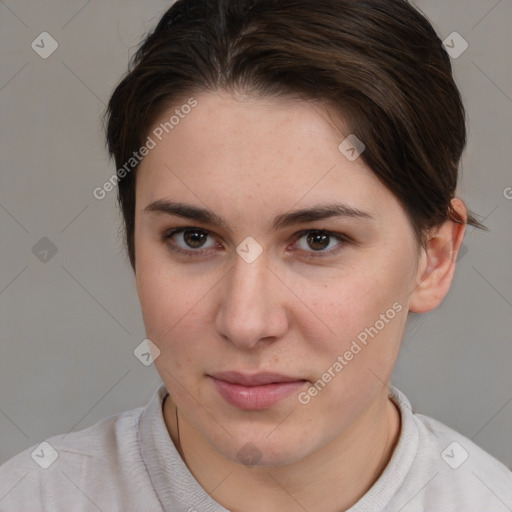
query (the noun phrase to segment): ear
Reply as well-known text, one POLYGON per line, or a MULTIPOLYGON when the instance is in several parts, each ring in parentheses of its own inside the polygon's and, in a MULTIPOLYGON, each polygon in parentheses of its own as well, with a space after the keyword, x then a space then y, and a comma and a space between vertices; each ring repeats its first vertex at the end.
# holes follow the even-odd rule
POLYGON ((463 201, 455 197, 451 202, 453 208, 460 216, 464 223, 460 224, 452 220, 447 220, 442 224, 430 230, 430 237, 425 248, 422 248, 416 276, 417 287, 412 291, 409 310, 416 313, 424 313, 435 309, 442 301, 448 292, 451 285, 455 269, 457 256, 463 241, 467 220, 467 211, 463 201))

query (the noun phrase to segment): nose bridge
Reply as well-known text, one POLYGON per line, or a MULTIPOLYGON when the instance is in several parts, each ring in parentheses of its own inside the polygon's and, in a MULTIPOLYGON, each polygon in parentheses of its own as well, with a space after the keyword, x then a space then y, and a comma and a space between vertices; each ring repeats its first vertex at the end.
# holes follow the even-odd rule
POLYGON ((217 328, 219 332, 233 343, 241 347, 250 348, 263 338, 280 336, 283 326, 282 317, 283 313, 277 304, 278 299, 272 274, 268 268, 266 258, 261 256, 250 264, 241 257, 237 256, 233 268, 227 277, 227 285, 221 300, 220 309, 217 316, 217 328))
POLYGON ((257 313, 265 309, 269 302, 268 291, 268 271, 264 258, 260 258, 252 263, 248 263, 241 258, 237 258, 230 276, 230 280, 228 293, 226 297, 229 301, 228 306, 232 312, 250 318, 255 318, 257 313))

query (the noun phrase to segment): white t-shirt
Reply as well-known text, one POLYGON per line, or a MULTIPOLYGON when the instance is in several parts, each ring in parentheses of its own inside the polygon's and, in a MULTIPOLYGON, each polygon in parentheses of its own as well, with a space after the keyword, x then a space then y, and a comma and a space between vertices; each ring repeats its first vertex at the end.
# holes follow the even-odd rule
MULTIPOLYGON (((51 437, 47 442, 25 450, 0 467, 0 512, 6 512, 219 512, 228 511, 213 500, 194 478, 177 452, 164 422, 162 405, 168 391, 161 385, 146 406, 106 418, 91 427, 77 432, 51 437)), ((412 412, 411 405, 403 393, 391 385, 389 395, 400 411, 402 428, 399 439, 389 463, 375 484, 349 511, 356 512, 512 512, 512 471, 465 437, 434 419, 412 412)))

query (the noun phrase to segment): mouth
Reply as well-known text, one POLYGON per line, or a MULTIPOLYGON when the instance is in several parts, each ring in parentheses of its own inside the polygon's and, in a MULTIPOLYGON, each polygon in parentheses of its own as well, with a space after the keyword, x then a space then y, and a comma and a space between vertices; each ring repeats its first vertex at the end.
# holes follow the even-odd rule
POLYGON ((298 377, 294 377, 276 373, 260 373, 251 375, 238 372, 220 372, 208 376, 212 381, 216 389, 220 395, 226 402, 235 407, 244 410, 260 410, 270 408, 294 392, 298 392, 308 381, 298 377))

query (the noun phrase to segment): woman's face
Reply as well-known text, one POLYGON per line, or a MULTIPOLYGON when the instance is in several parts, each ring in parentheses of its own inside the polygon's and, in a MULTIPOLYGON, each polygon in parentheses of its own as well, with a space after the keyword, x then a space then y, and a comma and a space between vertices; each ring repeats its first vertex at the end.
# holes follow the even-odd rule
POLYGON ((284 464, 302 459, 338 437, 386 398, 388 384, 404 333, 411 295, 417 282, 418 251, 406 213, 392 193, 382 185, 359 157, 352 161, 352 151, 343 153, 338 146, 350 134, 334 128, 326 111, 318 105, 301 101, 277 102, 210 92, 195 96, 196 107, 180 109, 168 134, 161 127, 176 111, 166 112, 155 124, 150 135, 156 144, 139 166, 136 191, 136 281, 148 338, 161 350, 154 363, 180 413, 221 454, 234 461, 252 457, 262 464, 284 464), (262 373, 280 374, 243 382, 240 376, 221 373, 238 372, 248 379, 262 373))

